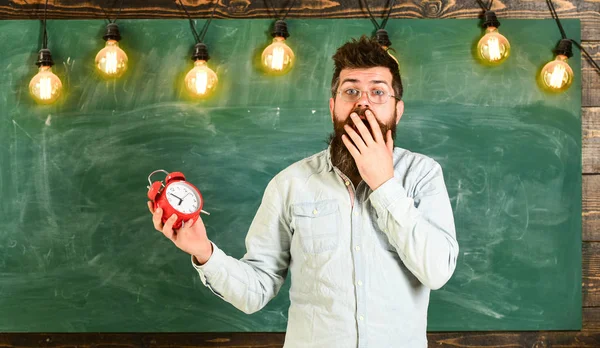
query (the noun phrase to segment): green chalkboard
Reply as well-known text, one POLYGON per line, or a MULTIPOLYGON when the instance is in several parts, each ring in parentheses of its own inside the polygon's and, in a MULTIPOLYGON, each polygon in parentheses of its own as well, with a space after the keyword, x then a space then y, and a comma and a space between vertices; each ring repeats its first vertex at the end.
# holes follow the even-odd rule
MULTIPOLYGON (((104 21, 49 21, 49 42, 66 94, 55 106, 36 106, 28 94, 27 84, 36 71, 34 64, 40 41, 39 21, 0 21, 0 64, 3 74, 0 85, 0 331, 86 332, 91 331, 205 331, 285 331, 289 283, 265 309, 251 316, 241 313, 203 287, 187 256, 153 229, 146 205, 147 175, 155 169, 180 170, 202 190, 210 216, 204 218, 211 239, 234 258, 244 255, 244 238, 268 181, 285 166, 325 148, 327 135, 332 128, 327 104, 332 71, 331 54, 345 40, 373 32, 369 20, 289 20, 290 44, 298 58, 296 67, 285 77, 267 77, 258 70, 256 58, 269 42, 269 20, 213 20, 206 38, 212 59, 209 63, 221 78, 216 95, 207 101, 186 100, 182 85, 183 76, 192 66, 190 55, 194 43, 187 20, 121 20, 122 45, 130 57, 130 69, 120 81, 104 81, 94 72, 94 54, 103 47, 104 21)), ((405 87, 406 112, 399 126, 396 145, 431 156, 442 164, 455 216, 460 253, 456 274, 443 289, 432 292, 429 319, 429 330, 530 330, 575 329, 581 328, 581 88, 579 51, 569 62, 576 73, 574 85, 564 94, 553 95, 540 91, 535 75, 553 56, 552 51, 560 36, 553 20, 503 20, 501 30, 512 44, 512 56, 501 67, 485 67, 474 60, 472 48, 482 34, 477 20, 390 20, 387 29, 398 53, 405 87)), ((563 20, 569 38, 579 39, 580 25, 578 20, 563 20)))

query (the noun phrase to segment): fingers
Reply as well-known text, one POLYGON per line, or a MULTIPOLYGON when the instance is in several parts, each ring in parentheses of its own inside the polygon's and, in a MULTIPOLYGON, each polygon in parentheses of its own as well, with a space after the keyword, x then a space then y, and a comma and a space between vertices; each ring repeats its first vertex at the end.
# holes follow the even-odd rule
POLYGON ((374 115, 370 110, 366 110, 365 114, 372 130, 375 142, 382 143, 384 142, 383 136, 378 122, 377 121, 374 115))
POLYGON ((354 147, 361 153, 365 151, 367 147, 367 146, 361 137, 350 126, 346 125, 345 124, 344 128, 347 134, 342 135, 345 136, 348 140, 352 139, 353 144, 354 142, 354 147))
POLYGON ((349 151, 352 156, 356 159, 360 154, 359 150, 355 147, 353 143, 349 140, 348 135, 344 134, 343 136, 342 134, 342 140, 344 144, 349 151))
POLYGON ((153 203, 150 201, 146 202, 148 203, 148 207, 151 213, 154 214, 154 210, 153 203))
POLYGON ((195 220, 191 219, 187 221, 182 221, 182 223, 181 227, 176 233, 177 236, 181 236, 181 235, 190 233, 192 230, 192 226, 194 225, 194 221, 195 220))
POLYGON ((182 225, 182 229, 189 229, 193 226, 194 222, 194 221, 195 220, 191 219, 187 221, 182 225))
MULTIPOLYGON (((371 145, 374 141, 372 136, 370 132, 364 123, 356 113, 353 113, 350 115, 359 132, 362 139, 366 145, 371 145)), ((366 111, 369 112, 371 111, 366 111)))
POLYGON ((173 229, 173 225, 176 221, 177 219, 177 215, 173 213, 165 223, 162 229, 162 233, 169 239, 174 241, 175 233, 173 229))
POLYGON ((155 229, 162 232, 163 225, 162 222, 162 213, 163 213, 161 208, 159 208, 154 211, 153 216, 152 218, 155 229))

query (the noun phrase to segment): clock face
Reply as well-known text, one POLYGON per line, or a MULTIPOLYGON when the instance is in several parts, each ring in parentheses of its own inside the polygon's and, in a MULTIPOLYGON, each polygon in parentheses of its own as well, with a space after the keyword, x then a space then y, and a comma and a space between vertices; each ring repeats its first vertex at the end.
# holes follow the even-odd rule
POLYGON ((179 212, 186 214, 189 214, 197 211, 199 208, 201 200, 196 191, 190 185, 185 182, 178 182, 170 184, 167 188, 166 193, 167 199, 171 206, 179 212))

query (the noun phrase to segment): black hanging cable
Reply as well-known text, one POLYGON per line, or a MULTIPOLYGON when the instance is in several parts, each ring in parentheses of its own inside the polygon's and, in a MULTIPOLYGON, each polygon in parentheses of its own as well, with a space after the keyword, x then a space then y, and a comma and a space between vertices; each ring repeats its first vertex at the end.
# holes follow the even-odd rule
POLYGON ((196 43, 201 43, 200 38, 197 32, 193 21, 185 6, 182 4, 181 0, 179 0, 179 3, 184 10, 188 18, 191 29, 193 34, 196 41, 196 43))
POLYGON ((47 12, 48 0, 46 0, 44 11, 43 26, 43 40, 42 47, 43 49, 47 49, 48 38, 47 33, 46 26, 47 12))
MULTIPOLYGON (((374 37, 377 42, 384 48, 389 49, 392 44, 390 40, 389 41, 389 36, 386 30, 384 29, 388 21, 392 11, 395 4, 395 0, 391 0, 387 13, 380 26, 375 18, 372 13, 370 9, 368 4, 368 0, 364 0, 364 4, 367 11, 370 19, 374 26, 376 30, 374 37)), ((363 3, 359 0, 359 3, 363 3)))
POLYGON ((600 74, 600 67, 593 59, 589 54, 577 41, 569 39, 572 43, 573 43, 585 54, 587 58, 591 63, 598 71, 600 74))
POLYGON ((384 29, 390 16, 392 11, 395 4, 395 0, 391 0, 391 5, 389 7, 388 12, 386 18, 382 21, 381 28, 382 29, 384 29))
MULTIPOLYGON (((295 4, 296 0, 292 0, 291 4, 288 8, 284 16, 277 20, 282 20, 282 21, 286 19, 288 14, 295 4)), ((274 17, 278 17, 277 11, 276 10, 273 4, 273 2, 270 3, 272 12, 274 17)), ((268 5, 266 0, 265 1, 266 6, 267 4, 267 8, 269 7, 269 3, 268 5)))
MULTIPOLYGON (((117 20, 120 14, 123 7, 124 1, 125 0, 121 0, 121 5, 120 3, 119 9, 116 16, 114 20, 111 20, 109 15, 101 4, 99 2, 99 5, 101 9, 104 13, 109 23, 115 23, 117 20)), ((113 6, 114 8, 114 5, 113 6)))
POLYGON ((191 16, 181 1, 182 0, 178 0, 180 5, 183 9, 189 21, 190 27, 194 36, 196 43, 202 43, 206 34, 211 21, 212 21, 218 5, 218 1, 215 2, 215 5, 211 14, 211 15, 203 27, 200 34, 199 35, 197 31, 191 16))
MULTIPOLYGON (((121 0, 121 4, 118 11, 116 17, 115 15, 115 19, 111 22, 113 23, 116 23, 117 20, 120 15, 121 12, 123 7, 124 1, 125 0, 121 0)), ((110 23, 110 18, 109 21, 110 23)))
MULTIPOLYGON (((38 8, 34 9, 34 15, 41 21, 42 21, 42 17, 38 14, 37 9, 38 8)), ((32 6, 25 0, 22 1, 28 6, 32 6)))
MULTIPOLYGON (((275 38, 276 37, 287 39, 290 35, 288 31, 287 26, 285 20, 290 11, 294 6, 297 0, 292 0, 290 5, 284 15, 275 21, 273 30, 270 35, 275 38)), ((275 8, 271 1, 271 9, 275 18, 279 17, 275 8)), ((269 3, 265 0, 264 1, 266 6, 269 7, 269 3)))
POLYGON ((489 5, 487 6, 484 4, 482 0, 476 0, 477 2, 484 11, 490 11, 492 7, 493 3, 493 0, 491 0, 489 5))
POLYGON ((214 6, 211 15, 208 20, 204 25, 199 38, 200 38, 200 42, 203 42, 209 26, 213 18, 216 11, 217 5, 218 5, 218 1, 216 1, 214 6))
POLYGON ((281 20, 285 20, 287 17, 287 16, 294 5, 296 1, 297 0, 293 0, 291 4, 288 8, 288 9, 285 14, 281 20))
POLYGON ((376 29, 377 30, 381 29, 379 25, 372 14, 368 5, 368 1, 366 0, 365 1, 364 3, 370 18, 372 22, 376 29))
POLYGON ((377 21, 374 17, 368 5, 368 0, 364 1, 365 8, 366 8, 372 23, 375 26, 376 30, 384 29, 387 23, 392 11, 395 4, 395 0, 391 0, 391 3, 388 9, 387 14, 381 24, 381 25, 377 23, 377 21))
POLYGON ((551 0, 545 0, 551 12, 552 17, 554 18, 561 34, 562 39, 559 43, 557 49, 557 53, 569 56, 569 54, 572 55, 570 52, 570 45, 568 45, 568 42, 575 44, 584 54, 593 66, 597 69, 598 73, 600 73, 600 66, 596 63, 588 52, 576 41, 572 39, 567 38, 566 34, 559 19, 558 15, 551 0), (568 47, 565 49, 562 45, 563 42, 567 42, 568 47))
POLYGON ((500 25, 500 23, 494 11, 491 10, 491 9, 493 5, 493 0, 490 1, 489 5, 486 6, 483 1, 484 0, 476 0, 476 1, 483 10, 484 11, 483 16, 483 21, 482 26, 486 29, 490 27, 498 28, 500 25))
POLYGON ((38 56, 37 60, 35 64, 39 67, 45 66, 50 67, 54 65, 50 50, 46 47, 48 47, 48 37, 46 24, 47 18, 47 14, 48 0, 46 0, 44 10, 43 19, 41 19, 42 23, 42 28, 43 32, 42 37, 42 49, 38 52, 38 56))
MULTIPOLYGON (((38 17, 38 18, 42 24, 42 28, 43 32, 42 37, 42 47, 43 49, 47 49, 47 42, 48 42, 46 26, 46 14, 48 2, 48 0, 46 0, 45 6, 44 9, 44 14, 42 18, 37 12, 37 10, 34 11, 34 15, 38 17)), ((23 0, 25 4, 30 5, 26 0, 23 0)))
POLYGON ((563 39, 567 39, 567 37, 563 27, 558 17, 557 13, 551 0, 546 0, 546 2, 551 12, 552 17, 554 18, 556 22, 560 32, 563 39))
POLYGON ((196 43, 194 47, 194 51, 191 58, 195 61, 202 60, 207 62, 210 58, 207 46, 203 42, 204 39, 210 24, 216 12, 216 9, 219 3, 220 2, 216 1, 210 17, 205 23, 199 35, 198 33, 195 24, 186 8, 183 4, 181 0, 179 0, 179 4, 183 9, 189 21, 190 27, 194 36, 196 43))

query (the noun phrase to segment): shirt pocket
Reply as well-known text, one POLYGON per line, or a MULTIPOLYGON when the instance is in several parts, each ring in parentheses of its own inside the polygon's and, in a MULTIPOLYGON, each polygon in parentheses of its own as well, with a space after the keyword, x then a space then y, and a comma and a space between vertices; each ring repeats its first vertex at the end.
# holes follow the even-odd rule
POLYGON ((340 215, 337 201, 333 200, 295 204, 293 209, 296 231, 299 235, 302 247, 305 253, 316 254, 334 250, 338 247, 339 239, 338 227, 340 224, 340 215))

